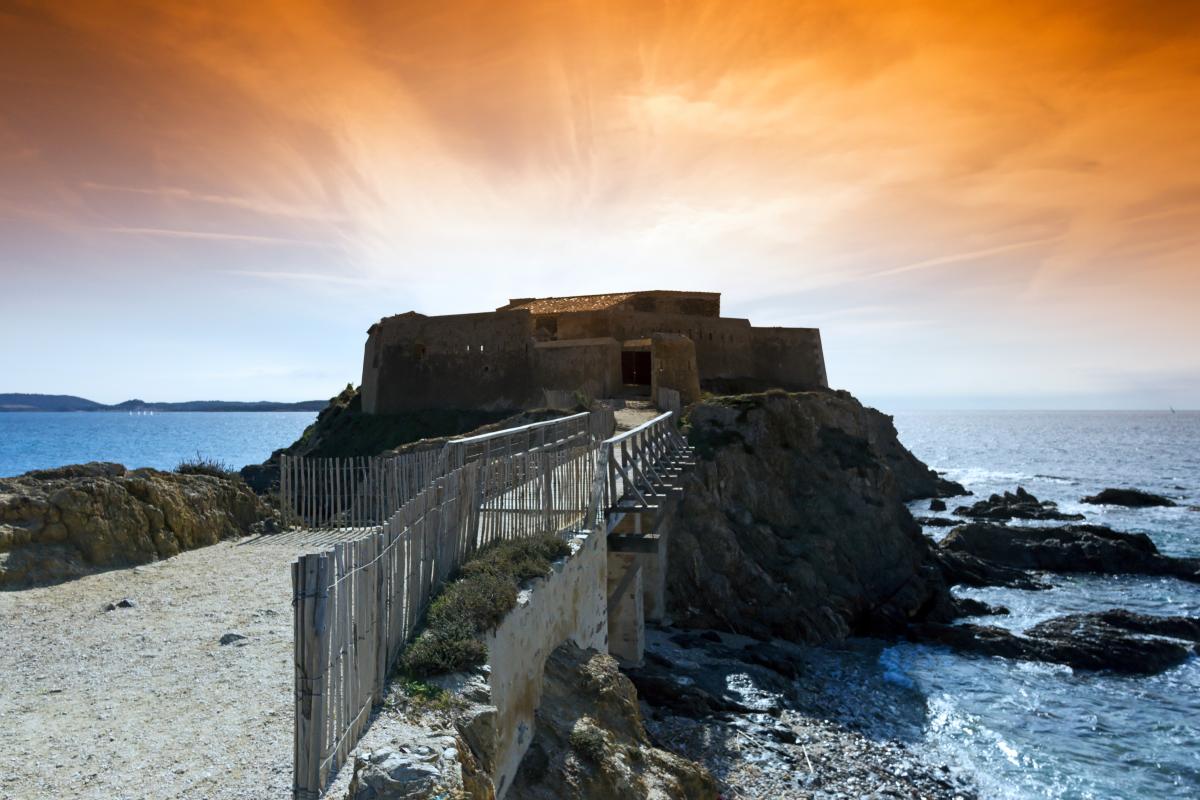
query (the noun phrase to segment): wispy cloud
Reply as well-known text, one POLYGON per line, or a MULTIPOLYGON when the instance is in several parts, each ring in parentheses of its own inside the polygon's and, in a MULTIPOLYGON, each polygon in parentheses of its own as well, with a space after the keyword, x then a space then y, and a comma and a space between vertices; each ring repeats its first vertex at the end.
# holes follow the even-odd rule
POLYGON ((100 227, 95 229, 108 233, 127 235, 206 240, 238 242, 272 245, 325 248, 338 247, 337 243, 317 240, 306 240, 265 235, 239 233, 139 227, 113 226, 115 227, 100 227))
POLYGON ((1062 240, 1062 234, 995 246, 971 251, 950 253, 945 255, 896 266, 862 275, 861 279, 868 279, 895 275, 955 265, 1000 255, 1062 240))

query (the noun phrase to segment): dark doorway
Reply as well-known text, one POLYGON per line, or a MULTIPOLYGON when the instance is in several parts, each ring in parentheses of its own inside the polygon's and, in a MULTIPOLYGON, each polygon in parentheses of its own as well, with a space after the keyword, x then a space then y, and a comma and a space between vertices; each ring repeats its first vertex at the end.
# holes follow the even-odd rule
POLYGON ((647 386, 651 385, 651 353, 647 351, 623 351, 621 360, 622 372, 622 382, 627 385, 634 385, 647 386))

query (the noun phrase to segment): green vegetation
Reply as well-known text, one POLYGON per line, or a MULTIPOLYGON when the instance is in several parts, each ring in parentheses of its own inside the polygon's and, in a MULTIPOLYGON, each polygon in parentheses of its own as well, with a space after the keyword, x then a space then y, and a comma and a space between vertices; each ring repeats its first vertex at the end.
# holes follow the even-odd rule
POLYGON ((205 458, 198 451, 194 458, 182 460, 175 468, 175 473, 189 475, 206 475, 226 479, 231 479, 240 477, 237 472, 229 465, 212 458, 205 458))
POLYGON ((341 393, 332 398, 316 419, 285 452, 294 455, 317 457, 343 457, 375 455, 426 439, 455 436, 477 431, 485 426, 509 427, 561 416, 572 412, 544 409, 531 411, 454 409, 429 409, 392 415, 363 413, 360 392, 350 384, 341 393))
POLYGON ((401 670, 412 679, 461 670, 482 663, 486 658, 486 648, 478 636, 498 624, 516 604, 518 589, 523 581, 547 574, 552 561, 565 556, 570 552, 568 545, 556 534, 547 534, 532 538, 494 543, 482 549, 462 567, 459 579, 447 584, 433 601, 428 612, 425 630, 408 646, 401 659, 401 670))
POLYGON ((603 761, 607 748, 607 744, 604 734, 594 723, 591 719, 585 716, 577 720, 569 736, 569 743, 573 751, 582 758, 594 763, 599 763, 603 761))

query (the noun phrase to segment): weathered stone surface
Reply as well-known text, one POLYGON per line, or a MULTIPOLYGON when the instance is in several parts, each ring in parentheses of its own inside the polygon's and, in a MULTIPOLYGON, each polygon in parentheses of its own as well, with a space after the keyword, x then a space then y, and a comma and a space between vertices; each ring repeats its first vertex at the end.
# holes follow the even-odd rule
POLYGON ((348 794, 349 800, 430 800, 460 795, 463 787, 457 738, 449 735, 433 735, 420 740, 377 750, 356 759, 353 776, 348 794), (459 794, 452 794, 457 789, 459 794))
MULTIPOLYGON (((1122 533, 1099 525, 1069 525, 1058 527, 1032 527, 971 523, 954 528, 939 544, 949 563, 962 563, 962 555, 981 559, 990 566, 998 565, 1021 569, 1068 573, 1168 575, 1192 582, 1200 582, 1200 559, 1168 557, 1160 554, 1148 535, 1137 533, 1122 533)), ((976 585, 988 585, 994 582, 990 575, 974 581, 966 579, 965 573, 952 581, 976 585)))
POLYGON ((1130 507, 1172 507, 1177 504, 1168 498, 1139 490, 1130 488, 1106 488, 1095 495, 1082 498, 1081 502, 1091 504, 1097 504, 1116 505, 1130 507))
POLYGON ((763 639, 774 636, 795 641, 819 642, 861 632, 895 631, 912 618, 951 618, 953 610, 941 571, 931 553, 931 545, 904 505, 905 500, 946 490, 940 478, 901 446, 889 418, 863 406, 846 392, 775 393, 717 399, 691 407, 689 438, 698 451, 699 463, 685 478, 684 494, 669 524, 668 605, 677 624, 733 631, 763 639))
POLYGON ((535 737, 506 796, 526 800, 708 800, 717 800, 716 783, 707 771, 695 763, 651 745, 643 725, 636 691, 610 656, 580 649, 569 643, 558 647, 547 660, 541 705, 538 711, 535 737))
POLYGON ((253 526, 273 518, 275 512, 239 481, 202 475, 182 475, 147 469, 128 471, 119 464, 94 463, 33 472, 14 478, 0 479, 0 588, 59 582, 101 569, 145 563, 251 531, 253 526))
POLYGON ((997 627, 976 625, 917 624, 911 629, 910 636, 921 641, 935 641, 959 650, 1018 659, 1064 664, 1079 669, 1112 671, 1127 674, 1154 674, 1186 661, 1198 648, 1181 640, 1200 643, 1200 617, 1151 617, 1117 609, 1097 613, 1068 615, 1039 623, 1021 635, 997 627))
POLYGON ((1021 519, 1030 520, 1048 520, 1071 521, 1084 519, 1083 514, 1069 514, 1058 511, 1055 503, 1051 501, 1041 501, 1022 487, 1017 487, 1016 492, 1006 492, 1002 495, 995 494, 970 506, 959 506, 954 510, 954 514, 978 519, 999 520, 1021 519))

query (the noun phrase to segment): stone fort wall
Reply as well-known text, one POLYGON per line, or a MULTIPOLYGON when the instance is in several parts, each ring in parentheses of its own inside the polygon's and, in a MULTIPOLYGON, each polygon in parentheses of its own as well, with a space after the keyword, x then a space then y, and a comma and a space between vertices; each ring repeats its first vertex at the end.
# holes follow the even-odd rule
POLYGON ((590 397, 612 396, 621 390, 621 343, 664 333, 685 336, 694 344, 696 371, 700 383, 740 391, 776 386, 787 390, 828 386, 819 330, 799 328, 754 328, 747 319, 719 317, 719 295, 654 297, 644 298, 636 296, 612 309, 537 315, 525 309, 432 317, 411 313, 386 318, 370 328, 364 354, 362 392, 364 410, 369 413, 394 413, 427 408, 512 409, 544 405, 545 390, 580 392, 590 397), (634 310, 639 306, 655 310, 634 310))

